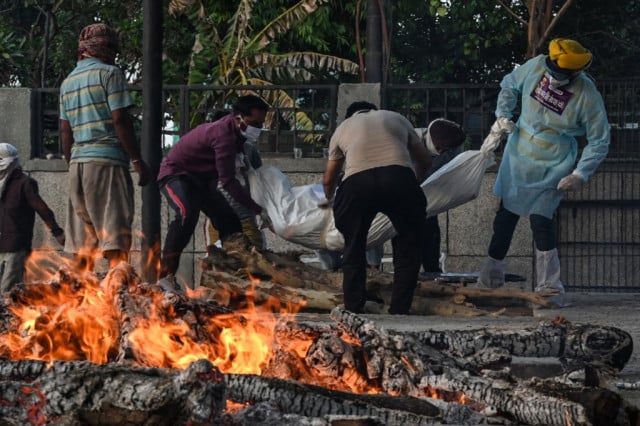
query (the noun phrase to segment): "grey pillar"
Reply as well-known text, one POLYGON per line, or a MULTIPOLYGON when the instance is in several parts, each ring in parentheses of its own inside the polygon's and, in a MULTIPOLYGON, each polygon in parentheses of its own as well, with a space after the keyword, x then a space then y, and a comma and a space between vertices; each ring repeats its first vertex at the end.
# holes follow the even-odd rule
POLYGON ((156 0, 143 0, 143 108, 142 141, 141 147, 143 158, 150 167, 152 179, 150 183, 142 189, 142 251, 141 255, 142 279, 147 282, 156 282, 157 278, 161 243, 160 196, 155 177, 157 176, 162 156, 162 77, 163 25, 163 3, 156 0))
POLYGON ((383 79, 383 73, 382 69, 383 65, 382 54, 382 36, 381 15, 378 3, 378 0, 368 0, 367 9, 367 32, 366 45, 365 68, 365 79, 367 83, 380 83, 383 79))

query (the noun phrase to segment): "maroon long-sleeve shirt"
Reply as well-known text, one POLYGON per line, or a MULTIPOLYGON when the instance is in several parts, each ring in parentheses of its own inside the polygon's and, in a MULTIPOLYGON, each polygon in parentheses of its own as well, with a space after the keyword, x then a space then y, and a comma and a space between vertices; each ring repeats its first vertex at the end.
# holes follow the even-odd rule
POLYGON ((242 150, 245 139, 241 134, 232 114, 228 115, 212 123, 208 123, 198 126, 183 136, 164 159, 161 164, 158 178, 158 182, 170 176, 183 175, 189 175, 208 184, 216 180, 234 199, 257 214, 261 212, 262 208, 252 200, 249 194, 235 176, 235 163, 236 155, 242 150))

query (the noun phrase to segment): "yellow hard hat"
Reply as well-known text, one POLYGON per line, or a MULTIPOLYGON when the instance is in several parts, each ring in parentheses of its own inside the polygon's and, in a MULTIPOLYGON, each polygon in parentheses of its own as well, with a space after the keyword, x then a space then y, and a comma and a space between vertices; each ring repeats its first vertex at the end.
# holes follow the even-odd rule
POLYGON ((592 59, 592 55, 590 51, 582 46, 580 43, 574 40, 558 38, 552 40, 549 44, 549 56, 551 60, 557 64, 560 68, 573 71, 580 71, 588 67, 591 63, 592 59))

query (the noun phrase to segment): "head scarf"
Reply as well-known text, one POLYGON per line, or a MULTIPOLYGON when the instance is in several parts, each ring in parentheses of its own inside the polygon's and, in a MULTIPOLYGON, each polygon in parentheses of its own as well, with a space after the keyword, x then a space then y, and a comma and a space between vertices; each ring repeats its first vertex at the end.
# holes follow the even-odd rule
POLYGON ((551 40, 549 47, 549 58, 560 68, 564 70, 568 70, 576 73, 585 69, 591 64, 592 59, 592 55, 590 51, 582 46, 579 42, 569 39, 561 39, 560 38, 551 40))
POLYGON ((16 148, 12 145, 8 143, 0 143, 0 171, 4 171, 14 162, 18 159, 18 152, 16 148))
POLYGON ((16 148, 12 145, 8 143, 0 143, 0 196, 4 195, 4 193, 8 179, 11 174, 13 170, 19 167, 18 156, 18 152, 16 148))
POLYGON ((103 23, 89 25, 82 29, 79 36, 78 55, 78 60, 89 58, 96 58, 108 64, 114 65, 116 56, 118 49, 118 40, 116 32, 111 28, 103 23))

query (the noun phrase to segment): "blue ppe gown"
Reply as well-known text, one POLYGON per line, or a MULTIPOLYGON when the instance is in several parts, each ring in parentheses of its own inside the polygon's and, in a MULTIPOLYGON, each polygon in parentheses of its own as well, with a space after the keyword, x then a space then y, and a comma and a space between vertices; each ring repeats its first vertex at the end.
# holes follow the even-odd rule
POLYGON ((563 196, 563 192, 556 189, 558 181, 573 171, 578 151, 576 136, 586 136, 587 142, 575 171, 586 182, 607 154, 610 140, 610 128, 603 100, 591 78, 582 71, 568 85, 560 88, 550 88, 547 75, 548 69, 545 63, 546 55, 540 55, 526 62, 504 77, 501 83, 501 90, 497 100, 496 117, 503 116, 511 119, 521 97, 521 113, 514 131, 508 138, 493 192, 500 197, 506 209, 521 216, 540 215, 551 219, 563 196))

